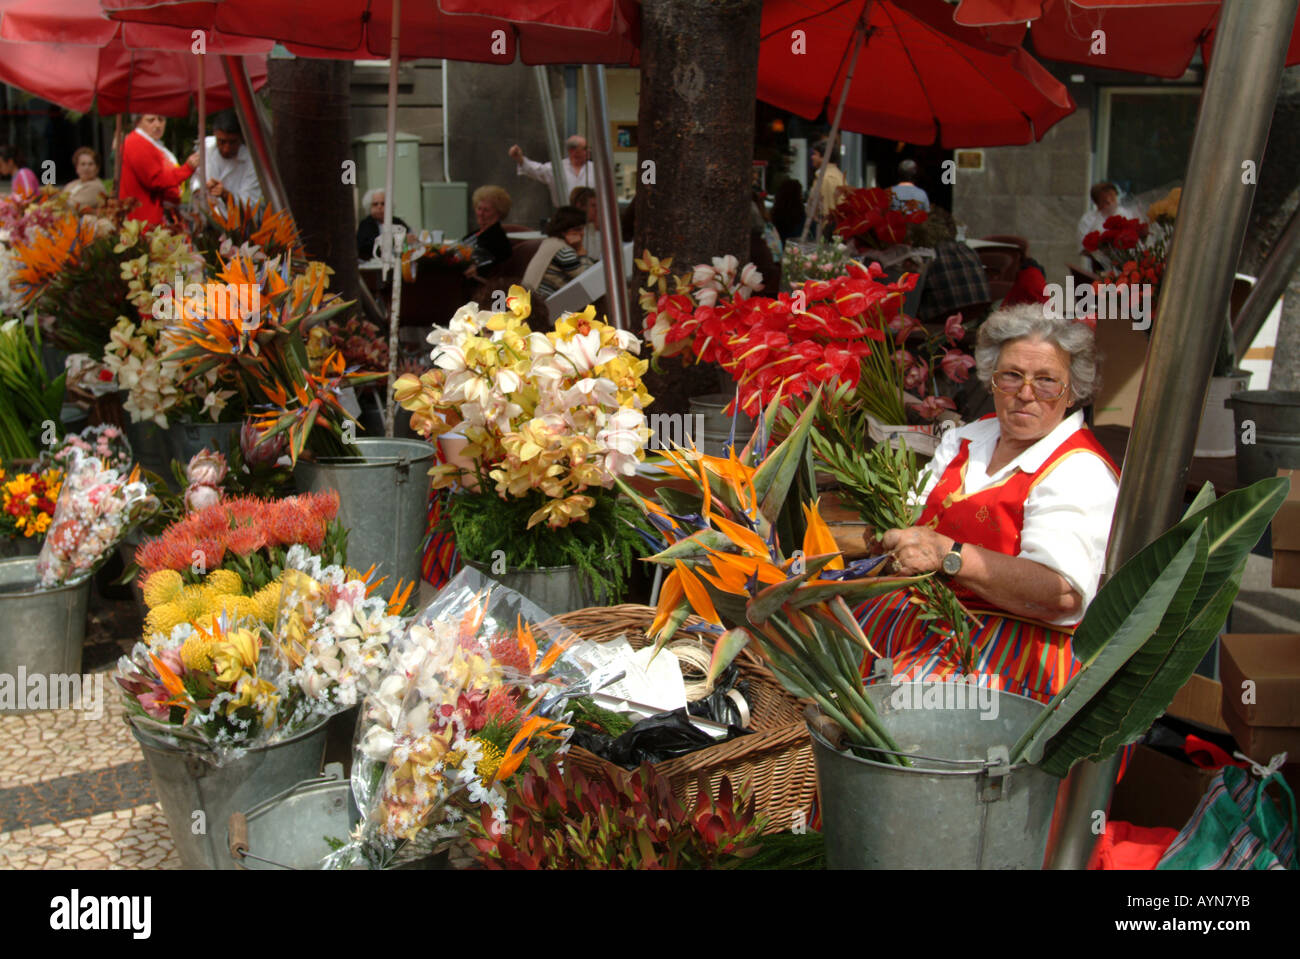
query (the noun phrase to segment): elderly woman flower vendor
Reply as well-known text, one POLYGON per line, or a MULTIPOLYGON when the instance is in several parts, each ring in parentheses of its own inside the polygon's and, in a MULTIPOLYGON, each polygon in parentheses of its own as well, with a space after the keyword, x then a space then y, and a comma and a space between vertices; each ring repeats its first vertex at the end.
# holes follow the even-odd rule
MULTIPOLYGON (((925 507, 917 526, 886 531, 881 541, 901 574, 935 573, 945 578, 980 623, 972 629, 973 663, 981 683, 1046 702, 1079 669, 1071 648, 1071 634, 1097 590, 1118 489, 1118 469, 1084 422, 1079 406, 1089 399, 1097 376, 1093 332, 1085 323, 1047 316, 1044 307, 1035 303, 999 310, 980 329, 976 349, 977 375, 992 388, 996 413, 948 433, 938 446, 922 496, 925 507)), ((881 656, 892 658, 895 677, 923 681, 960 671, 944 630, 933 628, 906 591, 862 605, 857 612, 866 634, 881 656)))

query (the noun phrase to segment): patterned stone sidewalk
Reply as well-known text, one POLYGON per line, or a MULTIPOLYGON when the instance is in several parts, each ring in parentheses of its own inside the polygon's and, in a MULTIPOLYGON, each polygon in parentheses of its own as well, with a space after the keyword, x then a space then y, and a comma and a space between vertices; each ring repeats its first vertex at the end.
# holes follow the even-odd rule
POLYGON ((82 695, 88 711, 64 709, 25 713, 0 713, 0 869, 138 869, 179 868, 179 862, 140 751, 123 717, 123 705, 110 673, 117 657, 129 649, 139 628, 139 615, 131 602, 105 600, 93 592, 82 669, 95 676, 93 700, 89 691, 82 695))

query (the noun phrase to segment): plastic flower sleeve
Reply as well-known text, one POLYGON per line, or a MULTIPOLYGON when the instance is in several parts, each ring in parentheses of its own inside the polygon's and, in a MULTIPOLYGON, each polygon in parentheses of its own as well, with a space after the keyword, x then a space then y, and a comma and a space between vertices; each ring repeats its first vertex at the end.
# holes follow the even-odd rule
POLYGON ((244 756, 247 750, 274 742, 285 734, 278 722, 281 699, 278 661, 273 649, 263 640, 259 623, 251 617, 233 617, 223 614, 205 621, 180 623, 167 635, 159 634, 135 645, 131 653, 121 658, 114 677, 126 695, 127 716, 134 725, 168 741, 212 765, 220 766, 244 756))
POLYGON ((280 599, 272 639, 283 669, 283 692, 286 704, 281 724, 290 729, 359 704, 377 685, 389 667, 390 648, 406 633, 403 618, 392 613, 383 599, 370 595, 374 588, 362 579, 349 578, 346 570, 338 565, 322 566, 320 558, 297 545, 289 550, 280 580, 280 599))
POLYGON ((38 588, 50 589, 81 580, 93 574, 108 557, 120 539, 157 507, 157 500, 150 495, 145 484, 104 466, 98 458, 85 455, 80 449, 72 449, 67 460, 67 470, 51 524, 37 562, 38 588))
POLYGON ((355 840, 328 861, 330 866, 346 866, 361 858, 370 865, 387 865, 427 855, 440 842, 460 836, 466 816, 484 805, 503 816, 505 793, 500 784, 515 773, 530 751, 556 751, 567 745, 567 726, 537 714, 536 705, 543 695, 584 679, 581 671, 563 659, 563 652, 577 638, 525 597, 469 569, 458 575, 410 627, 405 644, 393 653, 393 669, 364 708, 359 726, 353 785, 364 820, 355 840), (382 775, 376 780, 373 772, 382 764, 382 775))

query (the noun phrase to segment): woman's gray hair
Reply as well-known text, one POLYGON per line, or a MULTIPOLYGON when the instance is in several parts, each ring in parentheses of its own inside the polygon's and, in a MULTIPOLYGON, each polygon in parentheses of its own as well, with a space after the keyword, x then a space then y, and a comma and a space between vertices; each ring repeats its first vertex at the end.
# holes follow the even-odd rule
POLYGON ((377 187, 369 190, 363 195, 362 202, 362 209, 367 216, 371 205, 377 195, 385 194, 385 187, 377 187))
POLYGON ((984 383, 990 383, 1003 348, 1013 342, 1026 339, 1038 340, 1052 344, 1068 354, 1070 387, 1073 403, 1084 404, 1090 399, 1097 384, 1097 361, 1094 334, 1087 324, 1070 319, 1052 316, 1044 304, 1022 304, 1001 309, 992 314, 979 329, 975 350, 977 376, 984 383))

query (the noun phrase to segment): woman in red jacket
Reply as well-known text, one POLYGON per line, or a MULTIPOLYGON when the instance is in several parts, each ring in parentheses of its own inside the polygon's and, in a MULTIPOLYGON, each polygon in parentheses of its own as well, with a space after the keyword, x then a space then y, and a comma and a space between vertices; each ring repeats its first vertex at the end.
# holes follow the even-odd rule
POLYGON ((124 140, 122 159, 122 180, 119 193, 122 198, 133 198, 138 202, 127 218, 141 220, 153 226, 160 225, 164 222, 164 203, 179 204, 181 185, 192 176, 198 165, 198 154, 193 152, 184 164, 177 163, 175 156, 161 143, 166 121, 159 115, 143 115, 138 117, 136 127, 124 140))

